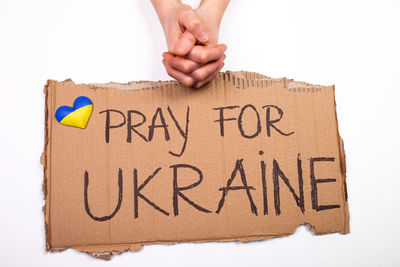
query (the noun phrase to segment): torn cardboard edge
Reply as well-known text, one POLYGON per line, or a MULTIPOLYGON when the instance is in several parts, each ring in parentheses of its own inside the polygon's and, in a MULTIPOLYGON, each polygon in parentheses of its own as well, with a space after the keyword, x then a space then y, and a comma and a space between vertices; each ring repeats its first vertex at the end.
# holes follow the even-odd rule
MULTIPOLYGON (((91 256, 100 259, 106 260, 110 260, 113 255, 118 255, 122 253, 127 251, 136 252, 140 251, 144 245, 158 244, 161 245, 173 245, 178 244, 183 242, 179 241, 172 241, 170 242, 152 242, 136 244, 124 244, 102 245, 75 246, 70 248, 74 249, 80 252, 86 253, 91 256)), ((291 235, 295 232, 297 228, 292 231, 292 232, 284 234, 273 236, 248 236, 241 238, 236 238, 213 240, 198 240, 194 241, 190 240, 184 242, 191 243, 219 242, 236 242, 245 243, 250 242, 267 240, 278 237, 285 237, 291 235)), ((54 252, 62 252, 70 247, 64 248, 52 248, 47 251, 54 252)), ((315 233, 310 225, 304 224, 311 231, 315 233)), ((297 226, 300 227, 301 225, 297 226)))
MULTIPOLYGON (((104 260, 110 260, 113 255, 118 255, 122 253, 127 251, 136 252, 140 251, 144 245, 158 244, 159 245, 173 245, 183 243, 182 241, 161 242, 155 241, 156 242, 151 242, 135 244, 124 244, 102 245, 93 245, 79 246, 56 248, 47 248, 46 250, 50 252, 61 252, 65 250, 70 248, 87 254, 93 257, 104 260)), ((306 226, 308 230, 312 232, 317 235, 322 235, 328 233, 316 233, 314 228, 309 224, 305 223, 300 225, 296 228, 289 232, 284 234, 267 236, 248 236, 240 238, 234 238, 213 240, 188 240, 183 242, 190 243, 220 242, 235 242, 246 243, 251 242, 268 240, 274 238, 286 237, 292 235, 298 228, 302 226, 306 226)), ((350 231, 339 233, 342 234, 346 234, 350 231)))
MULTIPOLYGON (((276 83, 283 84, 287 90, 297 92, 310 92, 319 91, 324 88, 328 88, 330 86, 315 85, 304 82, 296 81, 292 79, 282 78, 272 78, 255 72, 239 71, 226 71, 218 74, 217 79, 220 78, 229 82, 238 88, 244 90, 250 87, 261 88, 266 88, 276 83)), ((168 81, 133 81, 126 83, 118 83, 114 82, 104 83, 93 83, 88 85, 92 89, 100 89, 115 88, 121 90, 147 90, 159 88, 174 85, 182 85, 173 79, 168 81)), ((74 81, 68 79, 63 82, 65 84, 75 85, 74 81)))
MULTIPOLYGON (((281 84, 286 89, 293 92, 318 92, 332 86, 313 85, 308 83, 295 81, 293 79, 281 78, 275 79, 257 73, 241 71, 237 72, 227 71, 218 75, 211 83, 214 83, 216 79, 221 79, 230 83, 241 90, 245 90, 248 88, 267 88, 274 84, 281 84)), ((49 88, 56 85, 54 80, 48 80, 44 88, 45 98, 45 146, 41 158, 41 162, 44 169, 44 178, 42 188, 45 201, 43 208, 45 221, 46 247, 46 251, 63 251, 68 247, 51 247, 49 242, 51 233, 49 229, 50 194, 49 193, 51 183, 49 169, 50 159, 48 156, 51 150, 51 133, 49 130, 52 122, 51 118, 52 114, 49 114, 48 105, 50 101, 48 93, 49 88)), ((134 252, 140 250, 143 245, 150 244, 174 244, 182 242, 162 242, 154 241, 156 242, 125 244, 102 245, 72 246, 71 248, 84 252, 97 258, 109 260, 112 256, 129 250, 134 252)), ((175 81, 160 81, 156 82, 152 81, 134 81, 126 83, 118 83, 112 82, 104 84, 98 83, 88 84, 89 88, 95 90, 100 90, 112 88, 122 90, 150 90, 164 87, 175 86, 184 86, 175 81)), ((338 130, 337 130, 338 142, 340 154, 340 166, 342 178, 342 188, 345 198, 344 217, 347 218, 341 234, 345 234, 349 233, 349 216, 347 199, 346 178, 346 167, 344 146, 338 130)), ((187 240, 187 242, 231 241, 247 242, 259 240, 266 240, 276 237, 287 236, 293 234, 300 225, 305 225, 316 234, 327 234, 322 232, 316 232, 313 226, 305 222, 302 223, 295 228, 284 234, 268 236, 263 235, 257 236, 250 236, 235 238, 213 240, 187 240)), ((60 83, 66 86, 74 86, 76 85, 70 78, 60 83)), ((336 109, 336 101, 335 104, 336 129, 338 129, 336 109)))

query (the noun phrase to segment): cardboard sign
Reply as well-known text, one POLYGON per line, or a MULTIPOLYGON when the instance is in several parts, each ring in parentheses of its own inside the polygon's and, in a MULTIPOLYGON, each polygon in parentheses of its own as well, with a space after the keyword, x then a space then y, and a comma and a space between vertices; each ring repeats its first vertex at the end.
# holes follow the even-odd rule
POLYGON ((338 132, 333 86, 317 86, 286 79, 272 79, 256 73, 242 72, 225 72, 201 89, 186 88, 176 82, 133 82, 126 84, 76 84, 69 80, 62 82, 49 80, 45 88, 46 100, 46 144, 42 160, 44 167, 45 216, 47 249, 53 251, 74 248, 102 258, 127 250, 138 250, 143 244, 197 241, 259 240, 293 233, 299 225, 306 224, 317 234, 350 232, 345 176, 345 158, 342 141, 338 132), (60 106, 65 106, 55 115, 60 106))

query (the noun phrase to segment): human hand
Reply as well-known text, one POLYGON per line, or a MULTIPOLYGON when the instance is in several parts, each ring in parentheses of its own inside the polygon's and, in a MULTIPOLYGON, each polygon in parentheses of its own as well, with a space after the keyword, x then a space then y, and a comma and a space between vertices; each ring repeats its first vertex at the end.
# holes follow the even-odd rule
POLYGON ((201 87, 216 77, 224 65, 224 60, 227 56, 223 53, 226 51, 226 45, 220 44, 221 45, 207 46, 195 45, 186 57, 175 56, 174 54, 167 52, 163 53, 163 63, 168 74, 186 86, 192 86, 196 88, 201 87))
POLYGON ((201 3, 199 7, 194 10, 190 7, 182 4, 178 1, 170 0, 162 0, 164 1, 152 0, 158 14, 166 37, 169 52, 163 54, 163 62, 168 74, 182 83, 187 86, 201 87, 215 77, 224 65, 226 45, 217 45, 220 20, 228 2, 220 1, 212 3, 212 1, 208 1, 209 5, 201 3))
POLYGON ((209 40, 209 36, 205 29, 202 21, 198 17, 194 10, 190 6, 179 3, 175 3, 168 7, 168 12, 166 12, 165 16, 160 16, 160 20, 163 28, 166 39, 168 50, 168 52, 178 56, 185 56, 190 52, 196 43, 201 44, 205 44, 209 40))
MULTIPOLYGON (((215 16, 211 16, 209 10, 204 6, 199 6, 194 12, 196 16, 192 16, 196 21, 200 21, 203 30, 208 33, 209 38, 205 46, 195 45, 191 51, 185 56, 177 56, 172 53, 163 53, 163 63, 169 75, 182 83, 186 86, 192 86, 198 88, 204 85, 215 78, 224 65, 224 60, 226 56, 224 53, 227 49, 226 45, 218 45, 219 23, 215 16)), ((188 47, 190 43, 186 41, 187 47, 188 47)), ((187 29, 183 34, 187 34, 188 30, 187 29)))

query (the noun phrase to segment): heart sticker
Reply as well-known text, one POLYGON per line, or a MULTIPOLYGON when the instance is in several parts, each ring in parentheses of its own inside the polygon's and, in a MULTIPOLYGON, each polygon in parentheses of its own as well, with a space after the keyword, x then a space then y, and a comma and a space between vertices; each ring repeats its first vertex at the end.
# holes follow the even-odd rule
POLYGON ((74 100, 73 107, 65 106, 61 106, 56 110, 55 117, 58 122, 64 125, 76 127, 84 129, 86 126, 91 115, 93 108, 93 103, 88 97, 84 96, 79 96, 74 100))

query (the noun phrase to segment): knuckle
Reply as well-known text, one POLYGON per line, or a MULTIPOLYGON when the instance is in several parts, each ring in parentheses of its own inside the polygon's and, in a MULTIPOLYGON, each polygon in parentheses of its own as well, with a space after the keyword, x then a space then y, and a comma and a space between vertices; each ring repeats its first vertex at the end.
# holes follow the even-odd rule
POLYGON ((190 41, 190 42, 194 43, 196 42, 196 38, 192 35, 194 34, 188 33, 184 33, 183 37, 190 41))
POLYGON ((189 25, 191 29, 198 29, 201 25, 200 21, 197 19, 193 19, 190 21, 190 25, 189 25))
POLYGON ((193 75, 196 80, 200 81, 204 79, 206 75, 205 74, 205 73, 201 71, 196 71, 198 72, 194 72, 193 75))
POLYGON ((191 7, 187 6, 183 6, 185 7, 182 7, 180 16, 181 16, 182 19, 186 21, 190 20, 194 15, 194 12, 191 7))
POLYGON ((196 88, 198 88, 202 87, 202 83, 197 83, 193 86, 196 88))
POLYGON ((205 51, 201 51, 200 49, 195 50, 197 51, 193 51, 193 57, 195 61, 201 64, 203 64, 207 63, 207 53, 206 55, 205 51))
POLYGON ((180 6, 180 12, 185 13, 183 14, 188 14, 192 9, 189 5, 183 4, 181 5, 180 6))
POLYGON ((200 80, 199 79, 198 71, 196 71, 192 73, 192 77, 196 80, 200 80))
POLYGON ((193 82, 194 83, 192 79, 188 78, 184 79, 182 82, 185 86, 189 87, 193 86, 193 82))
POLYGON ((201 53, 199 56, 199 61, 204 64, 205 63, 207 63, 207 55, 205 53, 201 53))
POLYGON ((191 71, 191 68, 189 64, 185 63, 183 63, 181 67, 182 71, 188 73, 191 71))

